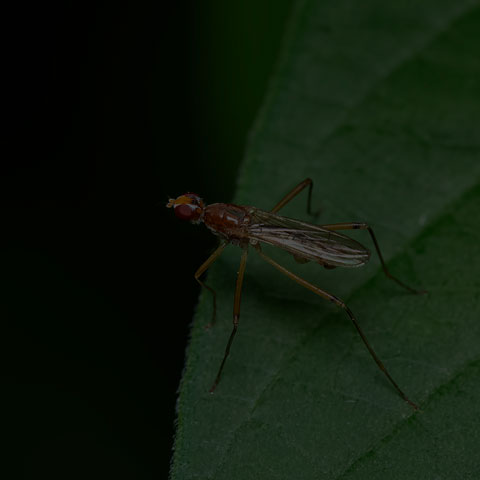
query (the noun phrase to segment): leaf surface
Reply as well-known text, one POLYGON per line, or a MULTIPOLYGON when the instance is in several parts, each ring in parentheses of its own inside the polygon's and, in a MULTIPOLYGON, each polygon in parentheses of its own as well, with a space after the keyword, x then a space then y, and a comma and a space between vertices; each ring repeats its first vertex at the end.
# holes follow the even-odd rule
MULTIPOLYGON (((480 207, 480 5, 478 1, 404 3, 298 0, 290 20, 280 61, 250 139, 238 184, 236 202, 269 209, 303 178, 311 177, 315 183, 313 202, 322 208, 320 223, 363 221, 372 225, 390 270, 409 285, 428 289, 428 295, 409 295, 384 276, 375 253, 366 268, 325 270, 314 264, 298 265, 285 253, 268 250, 268 254, 300 276, 343 299, 356 315, 366 335, 400 386, 423 410, 417 414, 401 400, 371 358, 345 313, 290 281, 251 252, 247 264, 239 330, 217 391, 213 395, 208 392, 221 360, 231 327, 235 276, 240 255, 238 248, 231 246, 209 271, 207 282, 218 295, 218 324, 206 331, 212 312, 210 292, 202 293, 193 326, 178 402, 178 420, 172 469, 172 479, 344 479, 479 478, 480 472, 477 449, 480 442, 480 230, 478 222, 480 207)), ((287 216, 309 220, 305 212, 305 193, 281 210, 287 216)), ((367 232, 354 232, 351 237, 372 248, 367 232)))

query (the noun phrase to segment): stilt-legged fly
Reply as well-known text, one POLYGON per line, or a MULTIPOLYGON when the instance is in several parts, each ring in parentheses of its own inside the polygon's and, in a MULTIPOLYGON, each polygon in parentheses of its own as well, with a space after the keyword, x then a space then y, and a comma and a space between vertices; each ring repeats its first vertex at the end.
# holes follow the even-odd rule
POLYGON ((419 409, 417 405, 407 397, 394 380, 370 344, 349 307, 340 299, 296 275, 279 264, 263 252, 261 244, 273 245, 291 253, 296 260, 301 263, 313 261, 328 269, 338 267, 356 267, 366 264, 371 256, 369 250, 355 240, 338 232, 344 230, 362 229, 368 231, 380 260, 384 273, 399 285, 410 292, 416 294, 426 292, 413 289, 392 275, 386 266, 373 230, 368 224, 352 222, 323 225, 319 226, 278 215, 277 212, 308 186, 307 212, 311 215, 312 180, 307 178, 291 191, 268 212, 249 206, 220 203, 205 205, 202 199, 194 193, 187 193, 169 201, 166 207, 173 208, 178 218, 196 223, 203 223, 220 238, 220 245, 195 273, 195 278, 201 286, 209 290, 213 296, 213 323, 216 313, 216 292, 199 278, 222 253, 227 244, 234 244, 243 248, 235 288, 233 315, 233 329, 228 340, 223 358, 210 392, 214 391, 218 384, 235 335, 237 331, 239 322, 241 293, 249 246, 254 247, 260 256, 278 270, 297 283, 323 298, 328 300, 345 310, 375 362, 404 400, 415 409, 419 409))

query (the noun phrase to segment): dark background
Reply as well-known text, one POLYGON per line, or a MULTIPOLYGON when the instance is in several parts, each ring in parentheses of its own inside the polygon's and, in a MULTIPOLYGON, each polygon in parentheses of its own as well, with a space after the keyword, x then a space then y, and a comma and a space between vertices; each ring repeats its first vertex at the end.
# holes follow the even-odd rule
POLYGON ((230 201, 234 192, 236 174, 250 126, 260 105, 277 56, 292 0, 230 2, 210 0, 173 5, 161 2, 132 3, 129 7, 106 3, 17 4, 4 11, 3 46, 3 133, 1 194, 1 308, 2 434, 8 445, 2 471, 11 471, 7 478, 166 478, 171 454, 176 393, 182 371, 188 332, 199 289, 192 275, 216 242, 206 230, 180 223, 164 206, 168 197, 194 190, 209 201, 230 201))

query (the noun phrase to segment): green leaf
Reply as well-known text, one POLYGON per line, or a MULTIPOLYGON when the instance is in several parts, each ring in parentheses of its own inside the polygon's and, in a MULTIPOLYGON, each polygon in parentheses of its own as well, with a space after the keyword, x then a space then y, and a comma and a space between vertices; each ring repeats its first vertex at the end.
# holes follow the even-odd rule
MULTIPOLYGON (((295 4, 280 62, 252 134, 238 184, 237 202, 268 209, 306 176, 314 179, 314 204, 322 207, 321 223, 365 221, 373 227, 391 272, 410 285, 428 290, 428 295, 410 295, 384 276, 375 253, 366 268, 325 270, 314 264, 299 265, 283 252, 267 250, 281 264, 344 300, 358 318, 363 330, 396 381, 423 410, 417 414, 400 398, 370 356, 346 314, 280 274, 251 251, 244 283, 240 327, 216 394, 208 394, 222 357, 231 327, 235 276, 240 255, 238 247, 230 246, 209 272, 208 282, 218 293, 218 322, 213 328, 205 329, 213 313, 209 291, 202 294, 193 326, 178 402, 178 420, 172 471, 173 479, 346 479, 479 478, 478 446, 480 442, 480 234, 479 222, 480 200, 480 5, 478 1, 425 1, 413 4, 370 0, 363 2, 308 0, 295 4)), ((282 209, 282 214, 307 220, 305 193, 282 209)), ((365 245, 372 245, 366 231, 351 234, 365 245)))

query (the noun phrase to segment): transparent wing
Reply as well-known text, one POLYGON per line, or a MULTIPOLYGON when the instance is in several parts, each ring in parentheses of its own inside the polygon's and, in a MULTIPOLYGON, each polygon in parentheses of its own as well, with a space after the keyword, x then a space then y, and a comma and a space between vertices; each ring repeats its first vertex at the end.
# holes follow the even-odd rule
POLYGON ((370 253, 364 246, 347 236, 301 221, 280 216, 260 210, 254 209, 251 213, 251 222, 248 228, 248 234, 249 238, 280 248, 291 253, 298 259, 303 259, 317 262, 323 265, 331 266, 354 267, 364 265, 369 259, 370 253))

